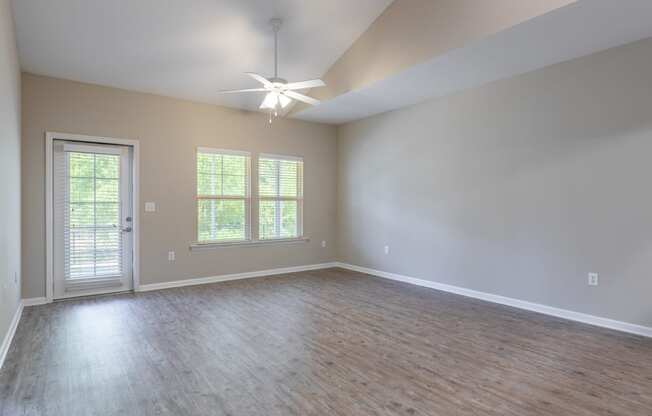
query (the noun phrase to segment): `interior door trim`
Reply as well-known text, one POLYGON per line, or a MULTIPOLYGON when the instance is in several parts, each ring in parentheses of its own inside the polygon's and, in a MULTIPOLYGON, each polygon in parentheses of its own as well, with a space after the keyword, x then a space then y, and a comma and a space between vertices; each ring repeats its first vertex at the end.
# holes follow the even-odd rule
POLYGON ((129 146, 133 147, 132 178, 132 184, 133 248, 133 270, 132 274, 134 291, 138 291, 140 287, 140 233, 139 190, 140 178, 139 174, 140 168, 140 148, 138 140, 84 135, 54 132, 45 132, 45 152, 46 158, 45 163, 46 173, 45 177, 46 199, 46 294, 46 303, 53 302, 54 286, 54 264, 53 260, 54 244, 53 233, 54 229, 53 172, 53 148, 54 140, 62 140, 74 142, 129 146))

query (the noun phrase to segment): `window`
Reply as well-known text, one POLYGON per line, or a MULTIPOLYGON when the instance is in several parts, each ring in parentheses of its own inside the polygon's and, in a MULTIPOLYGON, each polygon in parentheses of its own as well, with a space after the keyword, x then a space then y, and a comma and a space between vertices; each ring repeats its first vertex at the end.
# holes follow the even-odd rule
POLYGON ((198 242, 220 242, 243 241, 250 240, 250 153, 236 151, 199 148, 197 152, 197 199, 198 219, 197 224, 198 242))
POLYGON ((259 221, 259 240, 295 238, 302 236, 303 186, 303 162, 301 158, 267 155, 260 155, 258 163, 259 221))

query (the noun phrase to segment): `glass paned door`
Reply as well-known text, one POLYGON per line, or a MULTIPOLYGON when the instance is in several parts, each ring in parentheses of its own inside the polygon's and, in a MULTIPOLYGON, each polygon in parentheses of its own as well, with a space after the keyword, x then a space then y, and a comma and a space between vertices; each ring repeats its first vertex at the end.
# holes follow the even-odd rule
POLYGON ((54 267, 54 298, 62 298, 132 289, 131 249, 132 245, 131 184, 131 160, 129 147, 123 146, 81 144, 55 141, 54 146, 54 267))

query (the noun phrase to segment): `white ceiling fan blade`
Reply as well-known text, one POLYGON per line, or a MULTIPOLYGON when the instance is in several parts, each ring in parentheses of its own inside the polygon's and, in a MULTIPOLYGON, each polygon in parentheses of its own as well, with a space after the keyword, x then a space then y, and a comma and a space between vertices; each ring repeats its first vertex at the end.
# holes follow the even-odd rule
POLYGON ((250 89, 230 90, 218 91, 218 94, 228 94, 235 93, 254 92, 263 92, 268 91, 267 89, 263 88, 254 88, 250 89))
POLYGON ((296 90, 312 88, 322 87, 327 85, 320 79, 314 79, 310 80, 298 82, 294 82, 286 84, 282 87, 286 90, 296 90))
POLYGON ((266 87, 271 88, 273 85, 269 80, 262 76, 256 73, 248 72, 245 73, 262 84, 266 87))
POLYGON ((321 102, 320 101, 311 97, 307 96, 303 94, 297 93, 293 91, 284 91, 283 94, 291 98, 308 104, 315 105, 319 104, 321 102))

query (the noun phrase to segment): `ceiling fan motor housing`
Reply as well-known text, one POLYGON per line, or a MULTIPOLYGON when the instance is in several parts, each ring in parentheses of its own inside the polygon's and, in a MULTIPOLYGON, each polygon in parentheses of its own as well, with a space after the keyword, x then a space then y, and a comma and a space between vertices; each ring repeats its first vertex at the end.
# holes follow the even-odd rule
POLYGON ((281 18, 274 18, 270 19, 270 24, 275 32, 279 31, 282 25, 283 21, 281 18))

